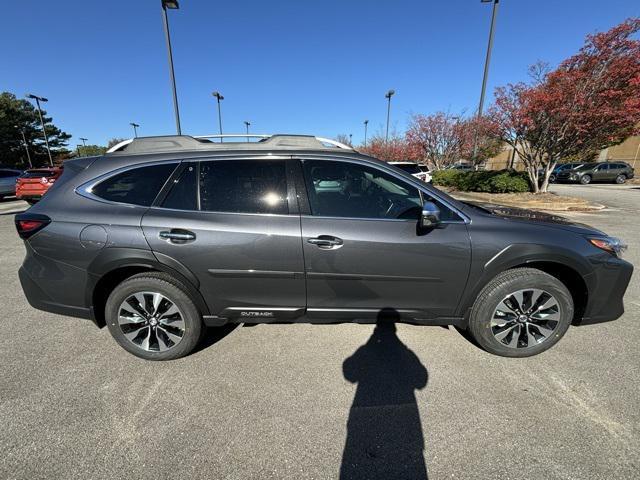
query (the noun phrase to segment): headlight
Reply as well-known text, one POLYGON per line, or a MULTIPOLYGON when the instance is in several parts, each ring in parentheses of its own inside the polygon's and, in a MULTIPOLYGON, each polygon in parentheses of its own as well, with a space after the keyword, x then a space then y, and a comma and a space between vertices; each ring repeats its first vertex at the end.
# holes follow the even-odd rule
POLYGON ((613 237, 592 237, 587 239, 591 244, 598 248, 614 255, 620 258, 625 250, 627 249, 627 245, 623 243, 620 239, 613 237))

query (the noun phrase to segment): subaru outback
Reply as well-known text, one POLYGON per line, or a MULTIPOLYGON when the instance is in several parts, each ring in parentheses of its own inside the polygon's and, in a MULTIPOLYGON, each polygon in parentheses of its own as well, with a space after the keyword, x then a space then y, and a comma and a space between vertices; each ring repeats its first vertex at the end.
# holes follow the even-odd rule
POLYGON ((16 226, 27 252, 18 276, 30 305, 49 312, 91 319, 99 326, 106 326, 117 343, 134 355, 154 361, 183 357, 196 347, 206 327, 232 323, 374 323, 390 312, 394 320, 421 325, 452 325, 467 332, 479 346, 496 355, 522 357, 538 354, 556 344, 570 326, 615 320, 623 313, 623 297, 634 268, 622 258, 623 243, 593 228, 536 212, 463 203, 391 165, 362 154, 342 144, 310 136, 272 135, 255 142, 218 142, 186 136, 148 137, 123 142, 103 156, 66 161, 64 172, 39 203, 15 217, 16 226))

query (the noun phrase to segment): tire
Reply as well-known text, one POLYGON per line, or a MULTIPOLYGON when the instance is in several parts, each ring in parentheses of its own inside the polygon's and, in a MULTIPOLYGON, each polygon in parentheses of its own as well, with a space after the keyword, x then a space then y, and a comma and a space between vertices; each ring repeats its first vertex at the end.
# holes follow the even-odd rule
POLYGON ((617 184, 624 184, 626 181, 626 176, 623 174, 621 174, 616 177, 615 182, 617 184))
POLYGON ((518 268, 503 272, 490 281, 481 291, 473 305, 469 321, 469 332, 478 345, 492 354, 507 357, 526 357, 538 354, 550 348, 561 339, 571 324, 574 313, 574 306, 572 297, 565 285, 556 278, 540 270, 529 268, 518 268), (525 301, 518 302, 518 297, 525 301), (516 305, 522 307, 513 309, 516 305), (541 293, 536 297, 537 291, 541 293))
POLYGON ((149 272, 135 275, 123 281, 109 295, 105 308, 105 318, 108 329, 117 343, 130 353, 143 359, 160 361, 180 358, 192 352, 199 342, 204 330, 201 314, 181 283, 164 273, 149 272))
POLYGON ((38 201, 37 199, 29 198, 30 199, 26 199, 26 202, 31 205, 35 205, 38 201))
POLYGON ((580 179, 580 183, 583 185, 587 185, 591 183, 592 177, 589 175, 583 175, 580 179))

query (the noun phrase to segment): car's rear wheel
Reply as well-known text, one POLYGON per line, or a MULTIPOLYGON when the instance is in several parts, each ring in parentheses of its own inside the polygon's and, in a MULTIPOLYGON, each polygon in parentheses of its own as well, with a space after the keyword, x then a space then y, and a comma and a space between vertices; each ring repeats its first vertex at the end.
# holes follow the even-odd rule
POLYGON ((616 177, 615 182, 617 184, 624 184, 626 181, 626 176, 623 174, 621 174, 616 177))
POLYGON ((584 185, 589 185, 587 184, 591 183, 592 177, 589 175, 583 175, 580 179, 580 183, 584 185))
POLYGON ((118 285, 109 296, 105 309, 105 318, 109 331, 116 341, 125 349, 138 357, 150 360, 166 360, 175 359, 189 354, 199 342, 203 329, 201 314, 183 286, 169 275, 162 273, 142 273, 129 278, 118 285))
POLYGON ((540 270, 528 268, 518 268, 501 273, 485 286, 474 303, 469 321, 469 333, 480 346, 489 352, 497 355, 509 357, 525 357, 535 355, 548 349, 558 342, 568 329, 573 318, 574 308, 572 297, 565 285, 556 278, 540 270))

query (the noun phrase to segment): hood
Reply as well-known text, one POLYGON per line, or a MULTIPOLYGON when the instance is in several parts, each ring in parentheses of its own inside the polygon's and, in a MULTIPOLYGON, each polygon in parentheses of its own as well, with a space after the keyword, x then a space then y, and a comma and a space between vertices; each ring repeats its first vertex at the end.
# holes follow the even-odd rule
POLYGON ((519 208, 480 202, 464 202, 470 205, 483 209, 485 213, 508 220, 542 224, 567 230, 580 234, 593 235, 606 235, 601 231, 588 225, 572 221, 564 217, 555 214, 519 208))

